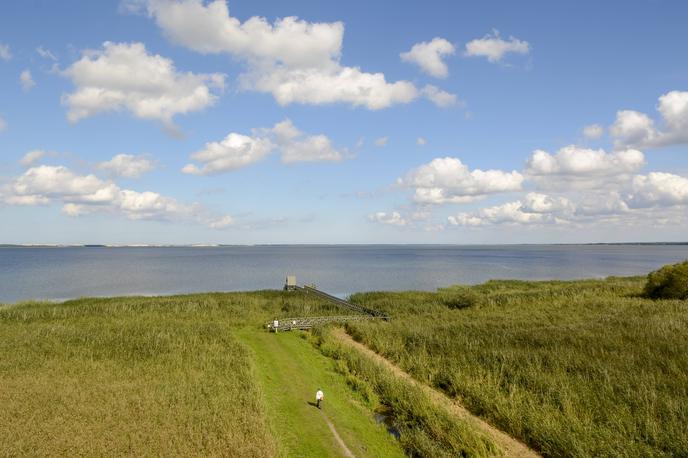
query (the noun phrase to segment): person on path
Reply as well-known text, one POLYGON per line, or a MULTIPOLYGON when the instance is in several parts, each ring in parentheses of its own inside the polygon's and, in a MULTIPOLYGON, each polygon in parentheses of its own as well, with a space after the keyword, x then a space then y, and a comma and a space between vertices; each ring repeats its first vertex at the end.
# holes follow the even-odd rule
POLYGON ((324 394, 321 389, 318 389, 316 393, 316 407, 317 405, 318 409, 321 409, 321 402, 322 402, 324 398, 324 394))

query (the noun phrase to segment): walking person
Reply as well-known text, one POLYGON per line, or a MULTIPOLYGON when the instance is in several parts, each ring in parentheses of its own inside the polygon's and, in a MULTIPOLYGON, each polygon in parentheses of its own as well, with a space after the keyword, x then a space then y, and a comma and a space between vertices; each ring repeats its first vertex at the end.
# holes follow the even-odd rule
POLYGON ((321 409, 321 402, 322 402, 324 398, 324 394, 322 390, 320 389, 318 389, 316 393, 316 405, 318 409, 321 409))

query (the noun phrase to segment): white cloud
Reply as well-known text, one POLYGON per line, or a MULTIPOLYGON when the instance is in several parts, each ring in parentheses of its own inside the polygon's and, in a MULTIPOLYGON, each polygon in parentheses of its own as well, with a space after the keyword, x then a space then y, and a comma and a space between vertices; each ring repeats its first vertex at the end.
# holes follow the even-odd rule
POLYGON ((462 213, 448 217, 449 224, 456 226, 481 226, 501 224, 519 224, 523 225, 540 224, 559 224, 566 223, 573 213, 575 207, 572 202, 563 197, 554 197, 537 193, 528 193, 520 200, 481 209, 474 213, 462 213))
POLYGON ((419 146, 423 146, 427 144, 427 140, 423 137, 418 137, 416 140, 416 144, 419 146))
POLYGON ((12 205, 43 205, 55 202, 63 205, 62 210, 66 215, 75 216, 96 212, 112 212, 121 214, 132 220, 161 220, 194 222, 217 228, 225 227, 233 222, 229 216, 213 216, 197 204, 184 204, 173 198, 149 191, 141 192, 121 188, 112 182, 102 180, 94 175, 78 175, 63 166, 52 166, 42 165, 29 169, 0 190, 0 196, 5 203, 12 205))
POLYGON ((10 46, 6 44, 0 43, 0 59, 7 61, 11 59, 12 58, 12 54, 10 48, 10 46))
POLYGON ((200 168, 193 164, 188 164, 181 170, 185 173, 200 175, 209 175, 236 169, 258 161, 271 152, 274 146, 270 140, 262 138, 256 138, 231 132, 223 141, 206 143, 204 149, 192 154, 190 158, 204 164, 200 168))
POLYGON ((406 226, 409 222, 403 218, 399 212, 394 211, 390 213, 384 212, 377 212, 369 215, 368 217, 370 221, 383 224, 397 226, 406 226))
POLYGON ((128 154, 118 154, 108 161, 102 162, 97 165, 97 168, 106 171, 115 176, 130 178, 139 178, 139 177, 155 168, 155 163, 150 159, 143 155, 136 156, 128 154))
POLYGON ((442 90, 433 85, 427 85, 421 91, 422 95, 431 101, 437 106, 443 108, 455 105, 459 102, 456 95, 442 90))
POLYGON ((455 47, 448 41, 442 38, 436 37, 432 41, 418 43, 413 46, 410 51, 399 54, 402 61, 417 64, 426 73, 439 78, 446 78, 448 75, 448 69, 446 64, 443 60, 444 57, 455 54, 455 47))
POLYGON ((185 173, 200 175, 209 175, 228 171, 243 167, 259 161, 274 151, 280 151, 282 162, 287 163, 303 162, 338 161, 342 160, 346 151, 335 148, 329 138, 324 135, 308 135, 299 130, 290 120, 286 119, 271 128, 263 128, 253 129, 252 136, 235 133, 230 133, 222 142, 211 142, 206 144, 204 149, 191 155, 191 159, 204 164, 200 167, 194 164, 187 164, 181 171, 185 173))
POLYGON ((598 225, 605 222, 626 224, 648 222, 666 224, 683 224, 687 216, 688 202, 688 178, 670 173, 653 172, 646 175, 635 175, 612 190, 563 191, 569 196, 528 193, 522 199, 468 213, 461 213, 448 217, 449 224, 457 226, 482 226, 500 224, 520 224, 524 225, 555 224, 598 225))
POLYGON ((507 40, 502 39, 498 31, 494 29, 492 34, 488 34, 480 39, 475 39, 466 44, 464 53, 468 56, 475 56, 486 57, 489 62, 495 63, 500 61, 507 53, 526 54, 530 53, 530 46, 528 42, 511 37, 507 40))
POLYGON ((671 91, 659 97, 659 102, 657 108, 662 118, 662 128, 658 129, 652 119, 647 115, 638 111, 628 110, 618 111, 615 122, 610 128, 610 132, 615 138, 615 145, 619 147, 630 146, 641 148, 653 148, 688 143, 688 91, 671 91))
POLYGON ((329 138, 323 134, 309 136, 297 129, 289 119, 275 125, 268 133, 273 135, 277 147, 281 152, 281 160, 285 163, 331 161, 336 162, 342 160, 346 152, 335 148, 329 138))
POLYGON ((26 69, 21 72, 20 77, 20 81, 22 88, 23 91, 28 92, 29 90, 35 86, 35 82, 32 77, 30 70, 26 69))
POLYGON ((346 103, 375 110, 401 103, 407 103, 418 97, 418 91, 412 83, 405 81, 387 82, 383 73, 367 73, 356 67, 348 67, 340 64, 344 26, 341 22, 325 23, 311 23, 292 17, 278 19, 272 24, 259 17, 252 17, 243 22, 231 16, 225 0, 215 0, 205 4, 200 0, 150 0, 134 2, 144 6, 147 12, 171 40, 201 53, 226 53, 246 61, 249 70, 240 77, 242 88, 271 94, 280 105, 287 105, 293 103, 314 104, 346 103))
POLYGON ((338 66, 327 69, 317 68, 300 68, 294 69, 284 66, 267 66, 253 69, 240 77, 242 87, 272 94, 276 101, 282 106, 294 103, 317 105, 339 103, 347 103, 357 107, 362 106, 372 110, 383 109, 395 104, 411 102, 418 97, 418 91, 412 83, 405 81, 387 82, 383 73, 363 73, 359 68, 338 66))
POLYGON ((523 211, 521 201, 511 202, 496 206, 485 208, 480 210, 477 215, 473 215, 465 213, 460 213, 455 216, 448 216, 448 223, 456 226, 460 225, 467 226, 480 226, 494 224, 526 224, 539 223, 543 222, 544 218, 542 214, 523 211))
POLYGON ((604 134, 604 128, 598 124, 592 124, 584 127, 583 132, 584 137, 588 139, 597 139, 601 138, 604 134))
POLYGON ((41 57, 50 60, 55 61, 59 60, 57 58, 50 50, 46 49, 42 46, 37 46, 36 51, 39 55, 41 57))
POLYGON ((676 205, 688 205, 688 178, 669 173, 653 172, 646 175, 639 175, 634 177, 632 183, 632 189, 628 199, 630 207, 641 208, 659 206, 664 207, 676 205))
POLYGON ((203 53, 226 53, 252 60, 259 60, 279 63, 294 67, 316 67, 338 58, 341 50, 344 26, 341 22, 327 23, 310 23, 294 17, 287 17, 276 20, 274 24, 269 24, 265 18, 251 17, 242 24, 238 19, 230 16, 225 0, 214 0, 205 4, 200 0, 151 0, 146 3, 148 13, 164 31, 171 40, 193 50, 203 53))
POLYGON ((381 147, 385 147, 387 145, 388 141, 388 137, 386 136, 378 138, 374 141, 375 146, 381 147))
POLYGON ((588 149, 570 145, 558 150, 556 154, 552 155, 542 150, 536 150, 527 161, 525 173, 541 187, 545 188, 568 187, 585 187, 590 188, 601 187, 608 183, 626 179, 645 165, 644 155, 640 151, 632 149, 623 150, 607 153, 602 149, 588 149))
POLYGON ((106 42, 101 50, 84 52, 83 57, 62 72, 71 79, 76 88, 74 92, 63 96, 63 102, 68 108, 68 120, 74 122, 104 112, 126 109, 139 118, 160 121, 171 127, 174 115, 201 110, 214 103, 217 97, 212 90, 221 90, 224 86, 224 74, 196 74, 189 72, 178 72, 171 60, 158 55, 149 54, 142 43, 116 43, 106 42))
POLYGON ((421 166, 409 172, 405 178, 397 180, 400 184, 414 189, 414 201, 421 203, 435 204, 450 203, 464 203, 474 201, 490 194, 521 190, 523 177, 518 171, 506 172, 499 170, 490 170, 484 171, 479 169, 471 170, 457 158, 446 157, 433 159, 430 163, 421 166))
POLYGON ((33 150, 26 153, 19 162, 23 167, 29 167, 47 155, 48 153, 42 150, 33 150))

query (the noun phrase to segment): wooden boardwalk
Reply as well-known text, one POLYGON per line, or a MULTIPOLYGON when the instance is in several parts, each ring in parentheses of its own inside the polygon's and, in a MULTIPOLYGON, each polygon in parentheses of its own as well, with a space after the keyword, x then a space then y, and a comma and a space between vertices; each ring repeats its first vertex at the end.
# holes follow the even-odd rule
POLYGON ((310 295, 315 295, 334 304, 346 309, 358 313, 349 315, 316 316, 312 317, 295 317, 281 318, 277 319, 277 327, 274 321, 266 323, 266 329, 271 332, 286 331, 297 329, 307 330, 319 325, 323 325, 329 323, 345 323, 351 321, 374 320, 376 319, 389 320, 388 316, 382 312, 351 303, 309 286, 294 286, 293 290, 310 295))

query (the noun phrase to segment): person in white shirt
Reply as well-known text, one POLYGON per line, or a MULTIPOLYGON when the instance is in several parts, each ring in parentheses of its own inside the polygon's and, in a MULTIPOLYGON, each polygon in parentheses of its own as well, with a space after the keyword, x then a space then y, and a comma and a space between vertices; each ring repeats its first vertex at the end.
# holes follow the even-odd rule
POLYGON ((316 393, 316 405, 320 410, 321 408, 321 402, 322 402, 324 398, 324 394, 322 390, 320 389, 318 389, 316 393))

